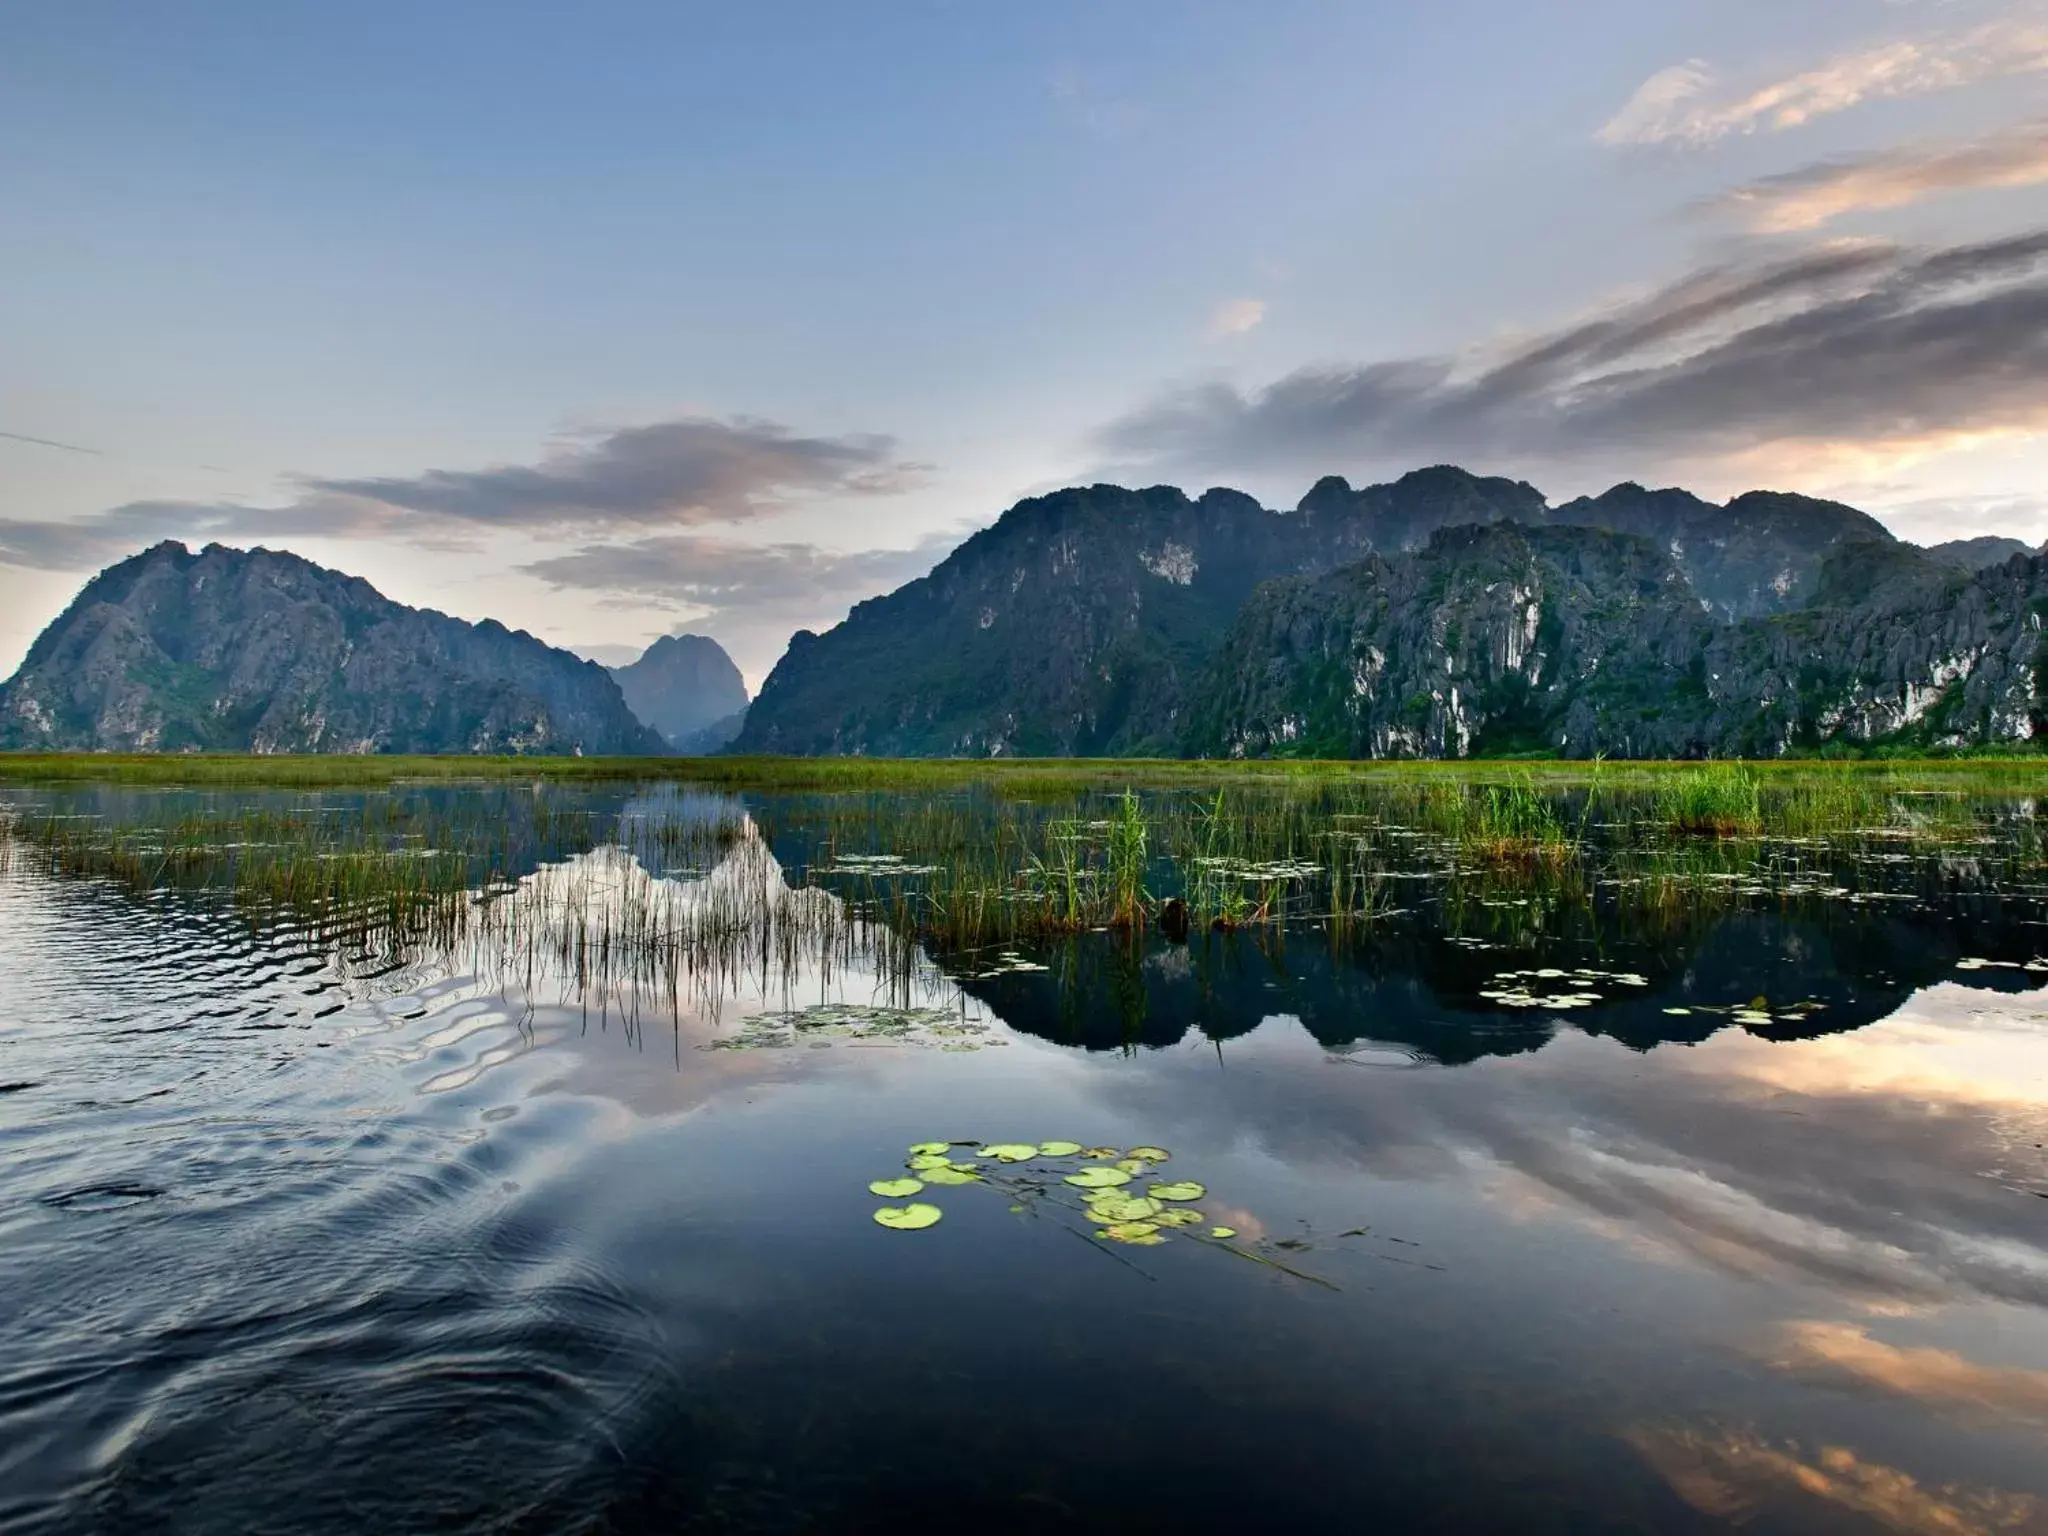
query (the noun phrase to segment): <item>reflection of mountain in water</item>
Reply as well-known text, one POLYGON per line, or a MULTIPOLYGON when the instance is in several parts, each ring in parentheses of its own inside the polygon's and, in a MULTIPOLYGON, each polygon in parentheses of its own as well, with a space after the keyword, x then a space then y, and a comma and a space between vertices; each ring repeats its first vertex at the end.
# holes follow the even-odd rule
POLYGON ((1399 1047, 1419 1058, 1449 1064, 1530 1051, 1545 1043, 1559 1020, 1638 1049, 1704 1040, 1761 997, 1772 1022, 1745 1025, 1764 1038, 1799 1039, 1850 1030, 1886 1017, 1922 986, 1958 977, 1957 962, 1967 956, 2009 962, 2013 967, 1961 972, 1971 985, 2018 992, 2042 985, 2043 976, 2015 968, 2035 955, 2040 923, 2014 903, 1992 900, 1962 911, 1951 905, 1820 906, 1796 914, 1739 910, 1707 918, 1688 931, 1632 936, 1609 919, 1582 921, 1543 938, 1540 948, 1474 947, 1405 916, 1338 946, 1322 931, 1294 931, 1279 941, 1246 933, 1196 935, 1188 946, 1090 933, 1040 955, 1045 971, 1008 971, 963 982, 963 988, 1014 1028, 1059 1043, 1094 1049, 1181 1044, 1192 1032, 1215 1042, 1243 1036, 1274 1016, 1294 1016, 1324 1047, 1341 1052, 1374 1043, 1399 1047), (1504 1006, 1478 996, 1501 972, 1539 968, 1603 972, 1596 980, 1565 976, 1541 985, 1599 995, 1599 1002, 1567 1009, 1504 1006), (1647 986, 1618 983, 1619 974, 1639 975, 1647 986))

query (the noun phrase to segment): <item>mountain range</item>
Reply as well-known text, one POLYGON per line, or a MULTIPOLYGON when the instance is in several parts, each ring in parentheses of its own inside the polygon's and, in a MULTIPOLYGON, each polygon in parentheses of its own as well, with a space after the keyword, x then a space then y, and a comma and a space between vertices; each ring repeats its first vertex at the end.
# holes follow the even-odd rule
POLYGON ((2038 601, 2048 597, 2048 568, 2016 541, 1973 539, 1919 550, 1852 506, 1795 495, 1754 491, 1726 503, 1630 484, 1554 506, 1529 484, 1438 466, 1359 490, 1335 476, 1317 483, 1292 511, 1274 512, 1238 492, 1087 486, 1021 502, 922 578, 859 606, 826 634, 798 633, 752 705, 734 751, 898 755, 1456 755, 1513 751, 1674 755, 1781 752, 1833 742, 1961 745, 2028 738, 2046 710, 2037 699, 2038 601))
POLYGON ((1918 548, 1852 506, 1784 493, 1754 491, 1725 503, 1630 484, 1555 505, 1528 483, 1439 466, 1363 489, 1326 477, 1290 511, 1271 511, 1239 491, 1081 486, 1020 502, 917 580, 860 604, 826 633, 798 632, 751 705, 731 660, 705 636, 669 636, 614 673, 510 630, 401 607, 360 581, 281 553, 159 545, 96 576, 0 689, 0 748, 315 751, 709 751, 897 755, 1764 755, 1841 745, 1962 746, 2023 741, 2048 730, 2048 559, 2015 540, 1982 536, 1918 548))

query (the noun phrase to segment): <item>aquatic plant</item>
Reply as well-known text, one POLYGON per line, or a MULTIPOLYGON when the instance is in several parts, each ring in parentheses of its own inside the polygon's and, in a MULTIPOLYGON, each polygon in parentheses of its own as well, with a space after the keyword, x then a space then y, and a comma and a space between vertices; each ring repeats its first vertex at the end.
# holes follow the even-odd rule
POLYGON ((1658 817, 1667 827, 1686 833, 1725 837, 1758 831, 1763 825, 1760 782, 1755 772, 1742 763, 1716 762, 1681 772, 1659 787, 1656 803, 1658 817))

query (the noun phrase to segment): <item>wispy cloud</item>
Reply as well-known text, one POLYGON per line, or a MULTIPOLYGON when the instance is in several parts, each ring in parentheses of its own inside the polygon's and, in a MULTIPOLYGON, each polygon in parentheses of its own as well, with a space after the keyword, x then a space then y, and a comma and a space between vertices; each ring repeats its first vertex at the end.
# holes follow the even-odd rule
POLYGON ((1212 337, 1223 337, 1243 334, 1256 328, 1264 319, 1267 306, 1265 300, 1254 298, 1236 298, 1220 304, 1211 317, 1209 332, 1212 337))
POLYGON ((1978 1363, 1952 1350, 1929 1346, 1901 1347, 1872 1337, 1865 1328, 1842 1322, 1803 1320, 1786 1324, 1775 1363, 1788 1371, 1911 1399, 1933 1406, 2048 1424, 2048 1371, 1978 1363))
POLYGON ((616 430, 587 441, 562 444, 537 464, 493 466, 475 470, 432 470, 418 476, 307 480, 310 491, 358 498, 429 515, 499 525, 545 526, 592 522, 647 526, 743 521, 782 510, 795 495, 893 495, 916 484, 928 467, 897 459, 895 440, 885 436, 807 437, 761 419, 695 417, 616 430))
POLYGON ((97 457, 105 456, 100 450, 42 437, 8 431, 0 431, 0 439, 82 455, 97 457))
POLYGON ((1888 152, 1821 162, 1739 186, 1703 205, 1709 211, 1730 215, 1761 234, 1809 231, 1847 213, 1895 208, 1943 193, 2025 186, 2048 182, 2048 122, 2038 122, 1961 144, 1899 148, 1888 152))
POLYGON ((776 423, 750 418, 692 417, 565 440, 531 464, 507 464, 398 477, 297 479, 297 494, 281 505, 168 501, 131 503, 76 522, 0 519, 0 563, 56 570, 86 569, 160 539, 385 538, 431 548, 467 547, 490 530, 654 533, 664 529, 757 521, 810 499, 888 496, 915 488, 930 468, 899 457, 894 439, 884 436, 806 437, 776 423))
POLYGON ((1814 67, 1746 89, 1722 90, 1711 68, 1695 59, 1652 75, 1595 135, 1601 142, 1619 146, 1673 142, 1700 146, 1732 134, 1785 130, 1870 100, 1915 96, 1952 89, 2003 76, 2048 70, 2048 26, 2008 20, 1961 32, 1914 40, 1898 40, 1833 57, 1814 67))
POLYGON ((1711 267, 1596 317, 1539 336, 1507 353, 1395 358, 1303 369, 1249 392, 1218 382, 1169 392, 1103 428, 1097 443, 1114 472, 1138 474, 1280 471, 1311 476, 1337 469, 1396 469, 1435 457, 1521 466, 1588 464, 1615 456, 1663 469, 1784 444, 1838 445, 1873 454, 1919 452, 1953 434, 1994 435, 2048 427, 2048 231, 1985 244, 1930 250, 1874 242, 1836 243, 1774 260, 1711 267))
POLYGON ((1993 1532, 2033 1527, 2040 1499, 1979 1485, 1924 1485, 1902 1469, 1864 1457, 1847 1446, 1831 1445, 1812 1450, 1793 1442, 1773 1442, 1748 1428, 1697 1429, 1661 1426, 1631 1430, 1623 1436, 1688 1504, 1718 1522, 1746 1523, 1760 1508, 1780 1509, 1802 1525, 1826 1513, 1854 1515, 1903 1536, 1992 1536, 1993 1532))

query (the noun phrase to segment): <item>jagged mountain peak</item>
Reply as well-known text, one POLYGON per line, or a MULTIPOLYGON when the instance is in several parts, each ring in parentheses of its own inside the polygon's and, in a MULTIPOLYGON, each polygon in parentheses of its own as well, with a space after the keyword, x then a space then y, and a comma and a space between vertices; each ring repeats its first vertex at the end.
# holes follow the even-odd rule
POLYGON ((627 703, 638 718, 661 735, 676 750, 694 753, 717 749, 730 740, 749 701, 743 677, 725 650, 710 636, 677 633, 656 639, 634 663, 612 669, 627 703))
POLYGON ((634 719, 605 669, 490 620, 475 624, 392 602, 363 580, 281 551, 210 544, 197 552, 167 540, 99 572, 33 644, 19 672, 0 689, 0 747, 48 750, 200 750, 278 752, 649 752, 662 750, 660 739, 634 719))

